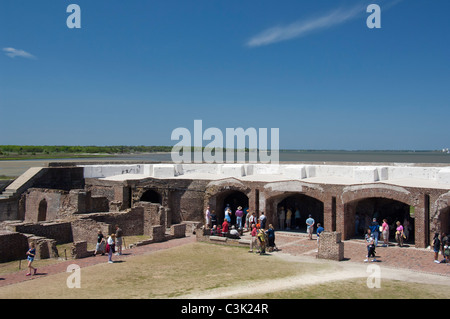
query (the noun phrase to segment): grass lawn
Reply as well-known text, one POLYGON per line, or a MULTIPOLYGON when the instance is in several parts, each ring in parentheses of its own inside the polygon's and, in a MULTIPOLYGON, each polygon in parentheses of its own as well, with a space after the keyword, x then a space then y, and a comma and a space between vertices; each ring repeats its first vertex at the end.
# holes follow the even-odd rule
POLYGON ((444 288, 436 288, 436 286, 431 284, 422 284, 383 279, 381 283, 381 288, 368 289, 365 277, 356 279, 337 281, 305 287, 298 289, 288 290, 265 294, 250 295, 242 297, 249 299, 448 299, 450 298, 445 292, 444 288))
MULTIPOLYGON (((267 279, 278 279, 307 274, 317 274, 332 270, 332 264, 310 262, 304 263, 280 258, 275 255, 260 256, 246 252, 248 248, 224 246, 205 243, 193 243, 187 245, 142 255, 125 258, 122 262, 111 264, 104 263, 81 269, 81 288, 67 288, 66 281, 70 274, 66 273, 36 278, 28 281, 0 288, 0 298, 26 299, 35 298, 67 298, 72 299, 99 298, 153 298, 176 298, 187 294, 204 293, 220 287, 245 286, 252 282, 267 279)), ((371 289, 367 288, 365 279, 355 279, 303 287, 297 290, 288 290, 267 294, 251 295, 238 298, 257 299, 324 298, 336 299, 341 298, 447 298, 441 290, 432 285, 423 285, 383 280, 381 289, 371 289)))
POLYGON ((65 283, 70 273, 65 273, 39 278, 0 288, 0 298, 68 298, 72 299, 81 298, 171 298, 194 292, 199 292, 220 287, 229 286, 261 279, 268 275, 272 278, 291 276, 305 272, 317 271, 325 267, 311 264, 301 264, 283 261, 273 256, 262 256, 248 253, 246 248, 232 247, 201 243, 195 243, 145 255, 129 257, 120 263, 110 264, 101 264, 81 269, 81 289, 69 289, 65 283))

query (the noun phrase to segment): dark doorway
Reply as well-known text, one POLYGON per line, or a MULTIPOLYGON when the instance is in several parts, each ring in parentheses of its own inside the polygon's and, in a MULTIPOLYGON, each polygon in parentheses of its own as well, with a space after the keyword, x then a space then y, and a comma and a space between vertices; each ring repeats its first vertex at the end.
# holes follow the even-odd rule
POLYGON ((162 200, 161 195, 157 192, 153 190, 148 190, 141 196, 140 201, 162 204, 162 200))
POLYGON ((39 204, 37 220, 38 222, 47 220, 46 219, 47 211, 47 202, 44 198, 43 200, 41 200, 39 204))
POLYGON ((354 210, 355 222, 354 224, 355 228, 355 237, 359 237, 363 236, 375 217, 380 226, 385 218, 389 226, 389 234, 390 240, 395 240, 396 221, 399 221, 404 228, 405 233, 407 237, 406 242, 410 243, 414 243, 414 231, 415 227, 414 212, 409 205, 396 200, 384 198, 366 198, 358 201, 352 205, 354 210))
POLYGON ((316 199, 306 195, 302 194, 295 194, 287 197, 280 201, 277 206, 277 210, 276 214, 277 218, 278 229, 290 230, 294 230, 302 232, 306 232, 306 220, 310 214, 315 221, 315 225, 320 222, 323 226, 324 216, 324 206, 322 201, 316 199), (287 223, 286 216, 289 209, 291 212, 291 223, 289 226, 287 223), (283 225, 281 225, 282 221, 280 217, 282 209, 284 209, 285 217, 283 225), (295 218, 297 210, 299 212, 300 218, 295 218))
POLYGON ((236 224, 236 219, 235 212, 240 205, 245 214, 249 206, 249 200, 247 196, 243 193, 239 191, 232 191, 225 194, 224 193, 223 200, 217 202, 217 207, 216 214, 218 218, 219 222, 223 222, 225 214, 225 210, 228 205, 232 213, 231 216, 231 224, 234 225, 236 224))
POLYGON ((441 210, 439 218, 440 224, 441 233, 450 234, 450 207, 444 208, 446 209, 441 210))

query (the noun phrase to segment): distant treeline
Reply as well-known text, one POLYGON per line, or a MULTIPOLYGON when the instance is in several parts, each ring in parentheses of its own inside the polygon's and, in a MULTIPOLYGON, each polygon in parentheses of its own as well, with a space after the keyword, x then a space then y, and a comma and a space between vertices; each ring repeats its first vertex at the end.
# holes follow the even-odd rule
POLYGON ((170 152, 172 148, 171 146, 43 146, 21 145, 0 145, 0 155, 13 154, 25 155, 26 154, 53 154, 57 153, 72 154, 94 154, 98 153, 107 154, 136 153, 159 152, 170 152))

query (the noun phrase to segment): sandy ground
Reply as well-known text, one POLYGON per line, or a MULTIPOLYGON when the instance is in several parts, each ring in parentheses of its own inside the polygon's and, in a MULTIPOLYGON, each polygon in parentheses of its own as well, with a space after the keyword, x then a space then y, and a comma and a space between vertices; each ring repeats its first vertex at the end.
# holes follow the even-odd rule
POLYGON ((322 271, 314 274, 307 274, 280 279, 256 281, 250 284, 246 283, 245 286, 236 286, 211 290, 205 293, 191 294, 178 297, 180 299, 212 299, 236 297, 260 293, 262 290, 266 293, 298 288, 335 281, 337 281, 360 278, 369 278, 370 282, 374 283, 373 279, 376 274, 380 274, 380 286, 383 280, 398 280, 408 282, 427 284, 432 283, 450 287, 450 277, 400 269, 396 269, 379 265, 378 263, 365 263, 345 262, 345 264, 333 261, 324 260, 320 260, 313 257, 303 256, 294 256, 287 254, 277 253, 275 257, 294 262, 311 263, 325 263, 331 265, 333 270, 322 271), (375 272, 373 267, 379 267, 375 272))

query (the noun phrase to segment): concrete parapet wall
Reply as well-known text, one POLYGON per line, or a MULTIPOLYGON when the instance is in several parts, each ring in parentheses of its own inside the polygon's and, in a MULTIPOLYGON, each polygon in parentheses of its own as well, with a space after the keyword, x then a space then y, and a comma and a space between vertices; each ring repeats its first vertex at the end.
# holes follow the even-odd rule
POLYGON ((352 180, 356 183, 370 183, 382 181, 412 179, 427 180, 446 185, 450 185, 450 167, 434 166, 414 166, 410 164, 374 165, 348 164, 328 164, 326 165, 318 164, 228 164, 141 164, 129 165, 125 164, 121 165, 83 165, 85 178, 102 178, 131 173, 149 177, 164 178, 171 178, 182 175, 188 176, 194 174, 210 174, 225 177, 232 177, 237 178, 254 175, 273 175, 288 176, 294 179, 305 179, 317 177, 324 177, 345 178, 348 180, 352 180))

